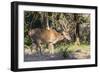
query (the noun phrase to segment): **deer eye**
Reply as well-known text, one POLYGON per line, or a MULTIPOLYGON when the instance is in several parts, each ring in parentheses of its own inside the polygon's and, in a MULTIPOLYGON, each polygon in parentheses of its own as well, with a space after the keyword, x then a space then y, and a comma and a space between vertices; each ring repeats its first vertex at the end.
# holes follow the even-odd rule
POLYGON ((63 33, 60 34, 63 35, 63 33))

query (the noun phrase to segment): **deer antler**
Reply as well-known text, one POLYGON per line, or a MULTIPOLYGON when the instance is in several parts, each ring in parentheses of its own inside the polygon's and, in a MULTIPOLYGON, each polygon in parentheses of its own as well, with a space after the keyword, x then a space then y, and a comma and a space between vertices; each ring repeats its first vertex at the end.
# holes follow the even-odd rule
POLYGON ((63 22, 65 21, 59 20, 59 22, 61 26, 61 28, 65 31, 69 31, 68 26, 67 28, 67 23, 63 22))

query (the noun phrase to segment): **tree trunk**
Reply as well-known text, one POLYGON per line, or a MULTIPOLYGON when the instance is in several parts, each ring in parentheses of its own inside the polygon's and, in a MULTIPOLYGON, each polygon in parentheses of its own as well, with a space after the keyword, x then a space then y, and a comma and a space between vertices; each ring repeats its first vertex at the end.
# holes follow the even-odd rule
POLYGON ((45 11, 44 16, 45 26, 46 27, 44 28, 49 30, 49 26, 48 19, 48 13, 46 12, 45 11))
POLYGON ((76 36, 75 46, 79 47, 80 45, 80 40, 79 36, 80 38, 79 30, 80 32, 79 27, 79 19, 78 14, 74 14, 74 19, 76 27, 75 37, 76 36))

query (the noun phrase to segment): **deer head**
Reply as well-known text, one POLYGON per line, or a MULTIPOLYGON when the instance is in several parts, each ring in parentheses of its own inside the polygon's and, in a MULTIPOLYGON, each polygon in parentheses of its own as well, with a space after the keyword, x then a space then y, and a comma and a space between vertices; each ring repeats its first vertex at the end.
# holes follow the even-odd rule
POLYGON ((70 35, 69 34, 69 33, 63 31, 61 34, 63 35, 64 39, 65 39, 70 41, 71 39, 70 35))
POLYGON ((61 39, 65 39, 70 41, 71 39, 69 32, 69 29, 67 27, 66 29, 64 25, 60 25, 62 26, 58 29, 57 30, 61 35, 60 39, 61 37, 61 39))

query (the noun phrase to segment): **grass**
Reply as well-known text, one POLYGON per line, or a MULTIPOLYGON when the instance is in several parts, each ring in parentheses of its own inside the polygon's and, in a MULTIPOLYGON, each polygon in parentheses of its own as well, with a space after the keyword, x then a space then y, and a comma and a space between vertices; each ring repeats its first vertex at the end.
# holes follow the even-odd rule
POLYGON ((79 46, 73 45, 75 44, 70 44, 68 48, 68 50, 75 51, 77 49, 81 49, 85 50, 90 48, 90 46, 86 44, 82 44, 79 46))
MULTIPOLYGON (((86 44, 80 44, 80 46, 77 46, 73 43, 57 43, 59 44, 55 44, 54 47, 54 53, 61 53, 62 54, 64 58, 68 57, 68 55, 74 52, 78 49, 85 50, 85 51, 89 49, 90 49, 90 45, 86 44)), ((30 48, 32 51, 32 47, 31 46, 27 46, 25 45, 26 48, 30 48)), ((47 47, 47 45, 43 45, 43 48, 46 49, 47 47)), ((47 50, 50 51, 50 49, 47 50)), ((46 51, 46 50, 45 49, 45 51, 46 51)))
POLYGON ((85 51, 89 49, 90 47, 90 45, 86 44, 80 44, 80 46, 73 45, 75 44, 73 43, 68 44, 64 43, 60 43, 62 44, 56 44, 55 47, 55 51, 56 53, 59 52, 63 54, 63 57, 66 57, 70 54, 74 52, 78 49, 85 50, 85 51))

